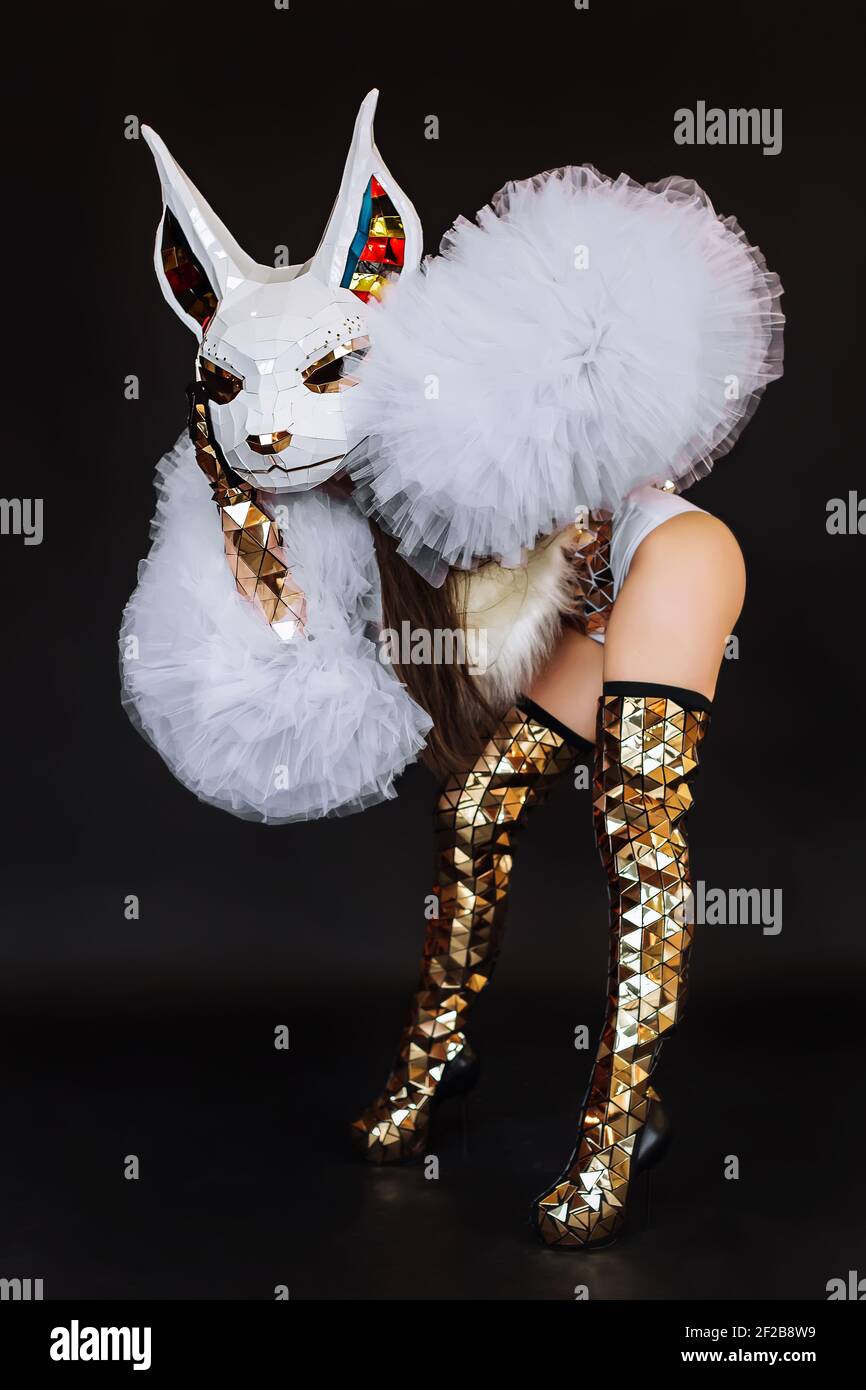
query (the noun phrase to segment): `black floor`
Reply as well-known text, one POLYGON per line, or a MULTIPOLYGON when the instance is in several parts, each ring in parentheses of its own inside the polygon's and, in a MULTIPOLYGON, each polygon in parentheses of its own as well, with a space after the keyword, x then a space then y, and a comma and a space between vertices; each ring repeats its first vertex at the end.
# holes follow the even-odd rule
POLYGON ((838 993, 768 994, 697 1008, 663 1058, 658 1080, 677 1128, 673 1148, 654 1178, 649 1225, 593 1256, 552 1252, 536 1244, 527 1223, 530 1200, 556 1175, 571 1148, 573 1116, 589 1063, 569 1045, 576 1018, 596 1017, 599 999, 524 995, 509 983, 491 991, 472 1033, 485 1062, 481 1085, 468 1101, 445 1106, 430 1149, 439 1159, 439 1178, 427 1179, 424 1168, 370 1169, 351 1155, 344 1127, 383 1081, 405 1001, 391 989, 379 998, 369 986, 337 1000, 315 985, 288 1002, 283 992, 225 1005, 216 993, 192 1006, 150 1009, 135 1004, 108 1014, 87 1000, 7 1014, 1 1028, 5 1078, 0 1274, 44 1279, 45 1298, 273 1299, 275 1285, 288 1285, 292 1299, 572 1299, 579 1283, 596 1299, 824 1299, 826 1280, 863 1266, 862 1112, 858 1107, 859 1000, 838 993), (283 1022, 292 1028, 289 1052, 274 1051, 273 1028, 283 1022), (140 1180, 123 1179, 124 1159, 134 1153, 140 1160, 140 1180), (740 1158, 740 1180, 723 1178, 729 1154, 740 1158), (851 1093, 840 1083, 851 1065, 851 1093))

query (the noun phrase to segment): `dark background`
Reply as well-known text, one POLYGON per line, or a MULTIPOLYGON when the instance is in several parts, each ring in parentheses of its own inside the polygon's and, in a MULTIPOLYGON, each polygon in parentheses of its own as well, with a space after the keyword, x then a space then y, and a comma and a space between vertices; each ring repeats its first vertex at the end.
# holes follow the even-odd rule
POLYGON ((14 93, 6 118, 3 427, 5 495, 45 497, 45 540, 39 548, 3 536, 4 905, 0 949, 0 1043, 4 1091, 0 1169, 0 1275, 44 1278, 46 1297, 270 1298, 280 1282, 297 1298, 567 1298, 584 1281, 595 1299, 824 1298, 826 1280, 866 1266, 862 1212, 863 797, 862 577, 866 538, 826 534, 826 501, 862 487, 862 325, 851 284, 862 263, 860 18, 849 5, 641 3, 405 5, 209 3, 34 9, 6 54, 14 93), (264 262, 285 242, 297 262, 313 253, 335 196, 358 102, 373 84, 381 88, 376 142, 421 215, 430 252, 458 213, 471 216, 504 181, 573 161, 648 182, 674 172, 698 179, 721 214, 734 213, 786 286, 786 368, 733 452, 689 496, 732 526, 745 550, 750 580, 737 661, 725 662, 691 835, 695 875, 713 886, 782 888, 785 926, 778 937, 748 926, 703 928, 695 951, 690 1017, 659 1069, 678 1139, 655 1184, 650 1226, 597 1258, 556 1255, 532 1244, 527 1206, 567 1159, 590 1058, 571 1047, 577 1023, 601 1024, 607 951, 605 888, 592 840, 589 797, 563 786, 529 826, 515 877, 510 934, 497 979, 472 1028, 487 1072, 481 1090, 439 1130, 440 1181, 355 1164, 344 1128, 382 1084, 417 971, 430 869, 431 779, 417 767, 402 779, 399 799, 358 817, 285 828, 254 827, 194 801, 132 729, 120 707, 115 634, 148 538, 154 466, 182 428, 195 342, 161 300, 150 258, 161 199, 147 146, 123 138, 127 114, 152 123, 248 252, 264 262), (709 105, 783 107, 783 149, 675 146, 673 112, 702 98, 709 105), (273 1027, 291 1027, 291 1051, 274 1052, 273 1027), (121 1176, 127 1153, 142 1160, 137 1184, 121 1176), (141 920, 124 920, 125 895, 140 895, 141 920), (727 1154, 741 1157, 740 1181, 722 1179, 727 1154), (124 400, 126 374, 140 376, 141 400, 124 400), (429 113, 440 117, 439 141, 423 138, 429 113))

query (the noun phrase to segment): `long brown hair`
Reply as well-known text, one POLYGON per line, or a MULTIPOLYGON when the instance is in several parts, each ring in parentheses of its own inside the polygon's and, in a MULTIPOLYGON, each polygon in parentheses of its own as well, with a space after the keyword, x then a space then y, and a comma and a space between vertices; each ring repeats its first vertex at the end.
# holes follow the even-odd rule
MULTIPOLYGON (((394 662, 394 670, 418 704, 426 710, 434 721, 422 759, 441 778, 475 760, 498 718, 464 663, 455 662, 399 665, 394 662)), ((457 598, 457 586, 453 570, 439 589, 431 585, 399 555, 396 542, 372 521, 371 526, 380 575, 384 628, 400 633, 406 621, 410 630, 430 633, 456 631, 464 626, 465 617, 457 598)))

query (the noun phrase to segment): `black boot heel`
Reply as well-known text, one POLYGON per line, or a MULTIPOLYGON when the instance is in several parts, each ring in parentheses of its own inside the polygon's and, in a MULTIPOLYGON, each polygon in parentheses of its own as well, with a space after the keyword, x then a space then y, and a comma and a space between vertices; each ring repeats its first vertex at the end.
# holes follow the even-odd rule
MULTIPOLYGON (((643 1229, 649 1221, 652 1170, 657 1166, 670 1147, 673 1133, 671 1123, 660 1101, 656 1097, 649 1108, 646 1121, 637 1138, 632 1159, 632 1170, 626 1198, 626 1209, 622 1216, 627 1217, 627 1230, 643 1229)), ((581 1245, 560 1245, 560 1249, 577 1250, 587 1254, 606 1249, 617 1243, 625 1232, 626 1226, 624 1222, 605 1239, 592 1241, 581 1245)), ((539 1231, 538 1218, 540 1197, 533 1205, 531 1211, 531 1223, 534 1233, 549 1248, 558 1248, 539 1231)), ((567 1170, 561 1181, 569 1181, 567 1170)))
POLYGON ((669 1150, 673 1136, 673 1127, 660 1101, 655 1100, 649 1108, 646 1122, 641 1131, 636 1142, 632 1163, 633 1173, 630 1181, 627 1202, 627 1223, 607 1241, 595 1243, 586 1247, 587 1251, 605 1249, 618 1242, 627 1231, 632 1233, 648 1228, 650 1216, 653 1171, 669 1150))
POLYGON ((631 1189, 628 1202, 628 1230, 632 1233, 648 1228, 650 1217, 652 1186, 652 1170, 649 1166, 637 1169, 630 1185, 631 1189))
MULTIPOLYGON (((444 1066, 442 1075, 432 1099, 430 1111, 430 1128, 427 1138, 427 1145, 414 1156, 413 1163, 422 1161, 432 1139, 433 1133, 438 1123, 437 1114, 442 1103, 461 1098, 465 1100, 477 1083, 480 1076, 480 1062, 477 1054, 467 1040, 457 1055, 444 1066)), ((463 1149, 467 1151, 466 1127, 466 1116, 464 1112, 463 1121, 464 1128, 463 1149)))
POLYGON ((673 1140, 673 1127, 660 1101, 654 1101, 648 1112, 647 1120, 636 1141, 633 1159, 635 1173, 649 1170, 659 1163, 667 1153, 673 1140))
POLYGON ((442 1077, 436 1091, 437 1098, 445 1099, 468 1094, 476 1085, 480 1076, 480 1061, 477 1054, 467 1040, 458 1055, 444 1065, 442 1077))

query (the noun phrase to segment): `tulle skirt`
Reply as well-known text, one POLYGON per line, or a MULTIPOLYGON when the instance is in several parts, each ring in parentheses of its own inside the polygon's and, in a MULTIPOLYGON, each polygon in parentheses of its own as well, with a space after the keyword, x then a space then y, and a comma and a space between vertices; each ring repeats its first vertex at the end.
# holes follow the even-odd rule
POLYGON ((698 185, 676 177, 644 188, 623 175, 612 181, 586 166, 560 169, 505 187, 473 222, 461 218, 419 274, 404 277, 380 306, 369 305, 373 351, 353 369, 361 385, 347 394, 345 407, 355 448, 350 461, 361 507, 399 540, 401 550, 433 583, 441 583, 448 565, 469 568, 482 556, 516 566, 536 540, 569 523, 580 506, 615 512, 635 486, 671 480, 680 491, 709 470, 714 459, 730 448, 767 384, 782 373, 781 284, 732 218, 720 219, 698 185))

